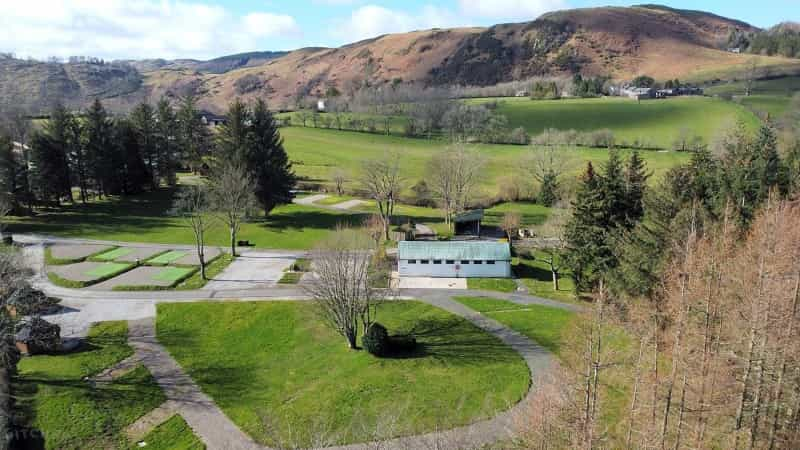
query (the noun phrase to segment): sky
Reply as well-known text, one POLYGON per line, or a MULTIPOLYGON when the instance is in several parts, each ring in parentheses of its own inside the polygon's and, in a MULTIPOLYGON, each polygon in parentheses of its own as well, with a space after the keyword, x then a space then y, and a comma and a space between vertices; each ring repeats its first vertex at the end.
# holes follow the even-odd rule
MULTIPOLYGON (((548 11, 571 8, 611 5, 619 6, 658 1, 644 0, 637 2, 609 0, 270 0, 0 0, 0 4, 13 1, 13 8, 4 8, 0 18, 0 51, 13 53, 20 57, 43 59, 53 56, 64 58, 75 55, 92 56, 108 59, 179 58, 207 59, 246 51, 287 50, 310 46, 334 47, 383 34, 421 29, 467 26, 489 26, 497 23, 529 21, 548 11)), ((675 8, 700 9, 765 27, 787 20, 800 21, 799 0, 663 0, 659 2, 675 8)))

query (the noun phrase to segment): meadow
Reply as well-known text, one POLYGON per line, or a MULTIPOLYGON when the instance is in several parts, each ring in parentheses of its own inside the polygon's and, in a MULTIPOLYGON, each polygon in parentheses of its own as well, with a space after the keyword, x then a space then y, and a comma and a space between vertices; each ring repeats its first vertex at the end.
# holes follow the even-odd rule
POLYGON ((535 136, 548 129, 587 131, 606 129, 613 131, 618 146, 626 147, 637 141, 653 147, 668 149, 684 129, 703 138, 705 142, 710 142, 720 129, 730 123, 741 120, 753 127, 757 126, 757 118, 741 105, 707 97, 678 97, 656 100, 637 101, 626 98, 605 97, 603 98, 547 100, 531 100, 527 98, 475 99, 470 102, 479 103, 497 100, 497 111, 506 116, 511 127, 523 127, 530 134, 535 136))
POLYGON ((729 95, 735 97, 735 101, 759 113, 768 113, 771 119, 781 119, 788 110, 794 97, 800 90, 800 77, 796 76, 765 80, 758 80, 753 83, 751 96, 746 96, 746 85, 743 81, 720 84, 707 89, 706 92, 711 95, 729 95))

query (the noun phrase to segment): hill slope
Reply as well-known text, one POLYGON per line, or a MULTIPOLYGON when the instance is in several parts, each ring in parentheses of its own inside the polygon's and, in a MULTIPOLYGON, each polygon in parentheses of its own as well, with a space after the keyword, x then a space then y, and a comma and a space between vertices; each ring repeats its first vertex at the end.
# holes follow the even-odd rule
MULTIPOLYGON (((206 62, 150 60, 132 63, 142 84, 134 90, 133 74, 108 78, 109 90, 86 89, 81 81, 55 74, 56 68, 39 65, 36 69, 17 67, 6 73, 39 71, 39 76, 25 75, 37 79, 58 79, 60 84, 48 82, 48 89, 60 89, 69 101, 86 104, 94 96, 112 99, 112 107, 123 109, 134 101, 162 96, 177 97, 191 93, 199 96, 201 107, 218 111, 223 109, 233 97, 266 98, 274 108, 291 107, 298 95, 322 95, 330 86, 345 92, 367 83, 371 85, 400 81, 420 85, 489 85, 541 75, 568 75, 573 73, 627 79, 645 73, 657 78, 706 79, 730 77, 730 73, 741 72, 755 57, 763 67, 789 67, 800 71, 800 61, 730 53, 720 49, 732 31, 749 32, 758 30, 743 22, 697 11, 678 10, 656 5, 645 5, 626 8, 614 7, 578 9, 549 13, 531 22, 498 25, 488 28, 437 29, 386 35, 336 48, 307 48, 285 53, 261 52, 229 56, 206 62)), ((44 105, 55 95, 37 88, 42 82, 17 86, 0 81, 0 98, 7 99, 21 94, 39 97, 31 104, 44 105)))

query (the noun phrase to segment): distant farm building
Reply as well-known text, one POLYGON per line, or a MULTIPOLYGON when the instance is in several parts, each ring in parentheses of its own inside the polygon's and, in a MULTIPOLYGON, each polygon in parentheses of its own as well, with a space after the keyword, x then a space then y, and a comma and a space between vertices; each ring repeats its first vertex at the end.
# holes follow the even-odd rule
POLYGON ((518 97, 527 97, 530 95, 528 91, 524 90, 523 90, 516 92, 515 96, 518 97))
POLYGON ((484 216, 484 211, 480 209, 462 213, 455 216, 453 220, 456 235, 481 236, 481 222, 484 216))
POLYGON ((326 110, 326 100, 322 99, 321 99, 317 101, 317 111, 321 112, 325 112, 326 110))
POLYGON ((199 115, 201 122, 205 125, 212 127, 223 125, 227 123, 227 117, 225 116, 215 114, 208 111, 200 111, 199 115))
POLYGON ((463 278, 511 278, 511 257, 509 243, 488 241, 448 241, 444 242, 426 241, 401 241, 398 246, 398 272, 401 277, 463 278))

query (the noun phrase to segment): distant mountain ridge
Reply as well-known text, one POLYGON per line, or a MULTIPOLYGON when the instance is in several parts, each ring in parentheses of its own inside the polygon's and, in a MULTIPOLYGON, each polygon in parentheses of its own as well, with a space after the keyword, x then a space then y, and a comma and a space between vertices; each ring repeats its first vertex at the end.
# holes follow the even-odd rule
MULTIPOLYGON (((226 56, 208 61, 182 60, 154 60, 132 61, 117 73, 108 69, 97 70, 97 80, 87 76, 94 71, 66 65, 62 70, 40 63, 35 67, 0 59, 0 101, 16 98, 31 98, 24 103, 41 106, 53 100, 60 88, 67 102, 76 107, 86 106, 95 96, 106 100, 111 108, 123 110, 142 100, 154 100, 163 95, 174 98, 189 94, 198 95, 200 107, 220 113, 235 96, 245 99, 264 98, 275 108, 291 107, 298 95, 323 96, 330 87, 346 93, 364 84, 403 83, 421 86, 450 85, 471 85, 482 86, 540 76, 582 74, 586 76, 608 76, 622 80, 645 74, 661 79, 713 76, 745 67, 755 57, 726 51, 725 44, 732 32, 754 32, 760 30, 744 22, 700 11, 680 10, 658 5, 575 9, 546 13, 534 21, 473 28, 434 29, 384 35, 335 48, 305 48, 287 52, 255 52, 226 56), (20 75, 28 81, 21 84, 12 83, 20 75)), ((775 65, 800 63, 796 61, 763 57, 763 62, 775 65)))

